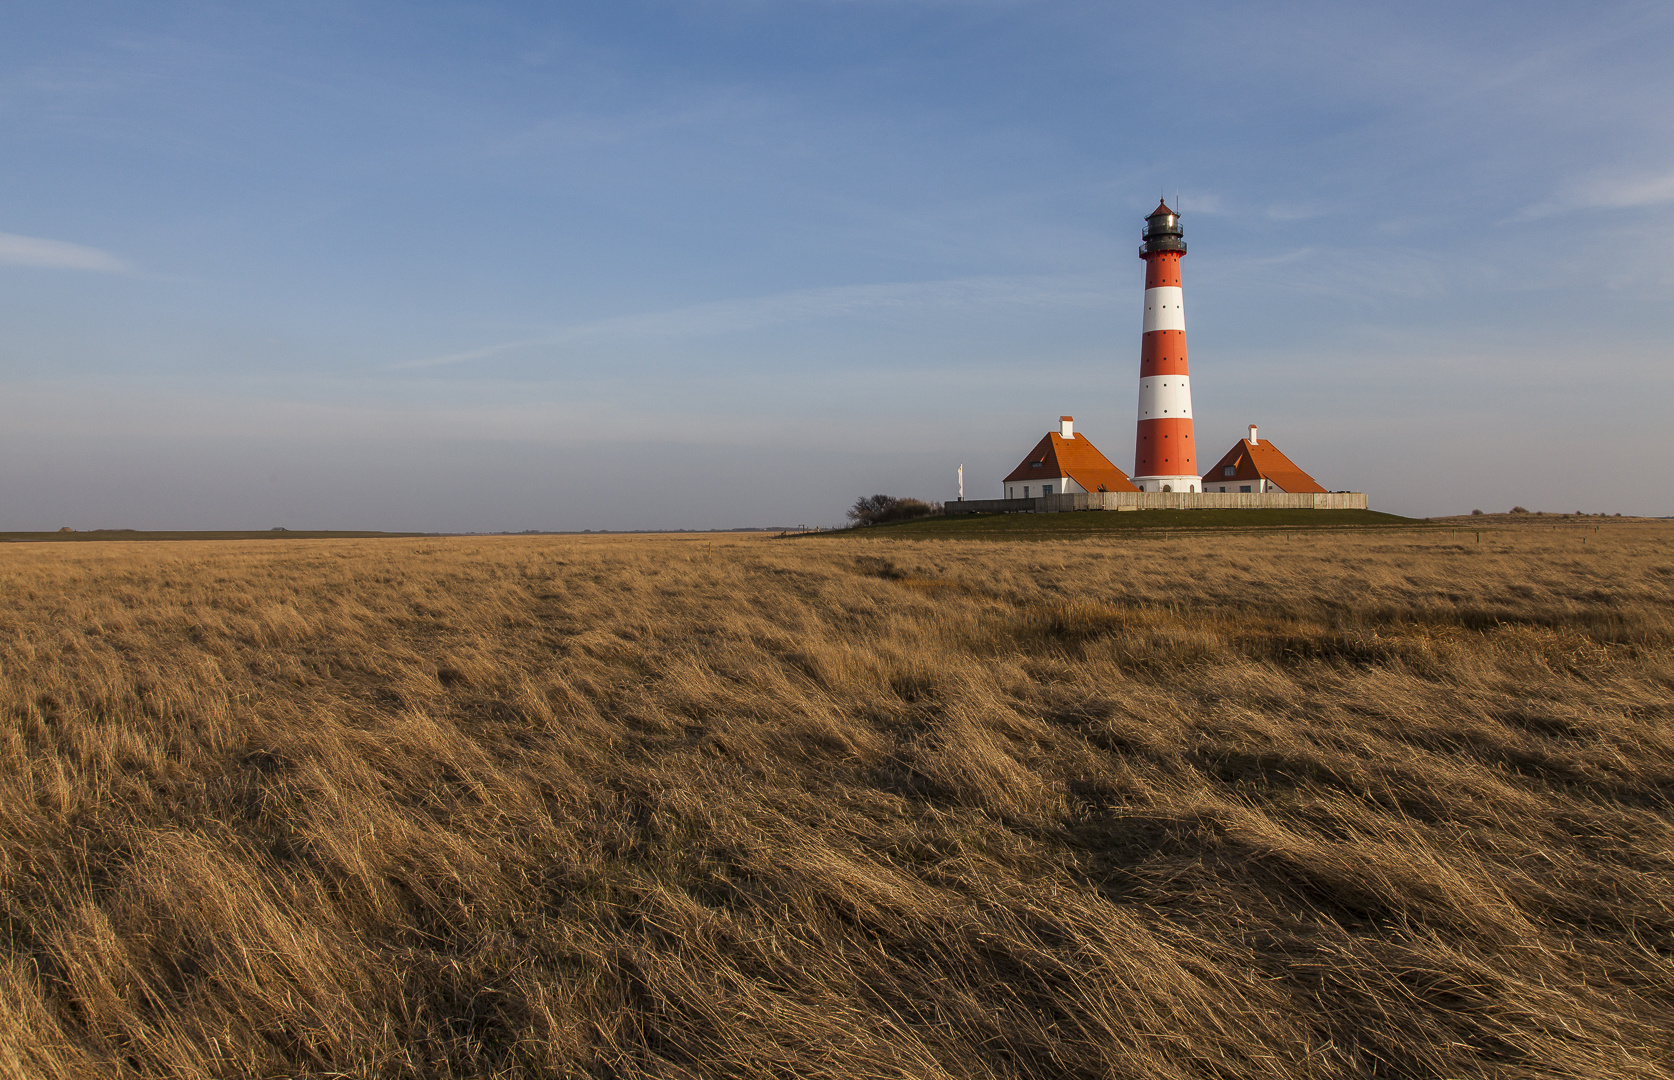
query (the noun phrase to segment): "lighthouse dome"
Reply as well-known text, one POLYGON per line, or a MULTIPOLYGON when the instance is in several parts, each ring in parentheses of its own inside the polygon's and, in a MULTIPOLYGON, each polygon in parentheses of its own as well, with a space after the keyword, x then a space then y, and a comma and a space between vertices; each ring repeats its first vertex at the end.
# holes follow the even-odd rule
POLYGON ((1182 229, 1179 223, 1178 215, 1163 202, 1159 202, 1159 206, 1147 218, 1140 253, 1142 257, 1148 253, 1164 251, 1175 251, 1183 254, 1186 250, 1182 229))
POLYGON ((1162 201, 1156 210, 1147 217, 1145 233, 1147 237, 1163 235, 1183 236, 1177 214, 1162 201))

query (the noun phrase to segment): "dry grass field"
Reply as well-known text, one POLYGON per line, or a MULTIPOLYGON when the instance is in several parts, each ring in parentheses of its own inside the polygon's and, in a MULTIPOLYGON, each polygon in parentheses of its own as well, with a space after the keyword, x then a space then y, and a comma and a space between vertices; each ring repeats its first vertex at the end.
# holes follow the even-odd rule
POLYGON ((7 1077, 481 1076, 947 1078, 1674 1077, 1674 523, 1547 520, 1459 530, 1106 537, 1035 543, 806 538, 486 538, 0 545, 0 901, 0 1075, 7 1077))

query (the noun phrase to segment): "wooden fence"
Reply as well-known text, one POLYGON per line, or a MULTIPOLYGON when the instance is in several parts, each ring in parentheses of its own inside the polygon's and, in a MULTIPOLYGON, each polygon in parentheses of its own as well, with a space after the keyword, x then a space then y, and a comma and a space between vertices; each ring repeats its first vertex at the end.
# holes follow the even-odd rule
POLYGON ((951 501, 943 505, 946 514, 991 513, 1046 513, 1098 510, 1280 508, 1289 509, 1368 509, 1368 496, 1363 492, 1305 493, 1232 493, 1098 492, 1054 495, 1023 499, 951 501))

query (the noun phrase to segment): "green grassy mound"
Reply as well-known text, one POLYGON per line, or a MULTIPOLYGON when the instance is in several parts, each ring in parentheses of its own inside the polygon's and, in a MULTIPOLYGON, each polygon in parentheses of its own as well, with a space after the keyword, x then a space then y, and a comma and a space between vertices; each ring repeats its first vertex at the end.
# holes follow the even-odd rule
POLYGON ((1263 528, 1306 529, 1358 527, 1431 526, 1431 522, 1368 510, 1280 509, 1261 508, 1116 511, 1091 511, 1045 514, 976 514, 954 515, 872 526, 823 535, 905 538, 971 538, 975 539, 1060 538, 1140 530, 1258 529, 1263 528))

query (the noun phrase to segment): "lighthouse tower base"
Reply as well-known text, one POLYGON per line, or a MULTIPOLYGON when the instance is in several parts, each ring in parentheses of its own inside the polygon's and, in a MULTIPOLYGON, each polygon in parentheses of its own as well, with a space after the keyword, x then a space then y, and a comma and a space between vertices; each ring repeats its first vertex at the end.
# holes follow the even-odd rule
POLYGON ((1143 492, 1195 493, 1199 491, 1201 480, 1197 475, 1169 475, 1167 476, 1135 476, 1130 478, 1132 483, 1143 492))

